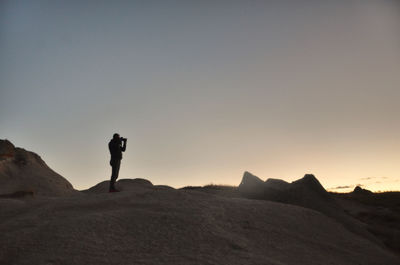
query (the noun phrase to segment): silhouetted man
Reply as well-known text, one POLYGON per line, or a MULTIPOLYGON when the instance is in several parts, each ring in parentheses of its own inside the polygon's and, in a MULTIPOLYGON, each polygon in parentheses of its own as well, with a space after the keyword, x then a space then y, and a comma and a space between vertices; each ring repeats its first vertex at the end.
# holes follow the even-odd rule
POLYGON ((110 183, 109 192, 118 192, 118 191, 115 187, 115 183, 119 173, 120 165, 122 157, 122 153, 126 150, 127 139, 125 138, 120 137, 119 134, 115 133, 108 145, 111 156, 110 164, 112 168, 112 173, 110 183))

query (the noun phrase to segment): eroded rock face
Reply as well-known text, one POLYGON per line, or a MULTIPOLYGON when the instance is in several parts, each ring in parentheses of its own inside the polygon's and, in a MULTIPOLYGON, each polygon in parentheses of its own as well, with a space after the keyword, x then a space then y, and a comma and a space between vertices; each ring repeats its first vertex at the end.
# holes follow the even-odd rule
POLYGON ((76 192, 71 184, 67 180, 47 166, 45 162, 41 159, 39 155, 21 148, 16 148, 12 143, 7 140, 0 140, 0 166, 0 194, 12 194, 20 191, 31 192, 36 195, 55 196, 68 195, 76 192))
POLYGON ((323 187, 315 176, 311 174, 307 174, 302 178, 291 183, 276 179, 269 179, 264 182, 254 175, 250 175, 245 173, 242 181, 239 187, 239 190, 242 196, 251 199, 259 199, 291 204, 318 211, 342 223, 346 228, 355 233, 371 240, 375 240, 372 235, 363 229, 358 225, 354 223, 357 221, 346 214, 323 187))
POLYGON ((263 195, 264 191, 264 183, 261 179, 247 171, 245 171, 242 180, 238 188, 239 192, 245 195, 246 196, 253 198, 257 198, 263 195))
POLYGON ((240 185, 245 186, 253 186, 258 185, 263 183, 263 181, 261 179, 247 171, 245 171, 240 185))
POLYGON ((287 203, 291 203, 314 209, 317 208, 318 201, 323 200, 329 200, 329 195, 314 175, 310 174, 307 174, 302 178, 296 181, 289 183, 279 179, 268 179, 264 182, 259 178, 246 171, 238 188, 242 195, 246 197, 271 200, 287 203))
POLYGON ((270 178, 265 181, 265 187, 273 189, 281 190, 285 190, 285 189, 289 188, 290 184, 284 180, 278 179, 277 179, 270 178))
POLYGON ((13 144, 10 141, 6 140, 0 140, 0 161, 3 160, 13 158, 15 154, 15 148, 13 144))
POLYGON ((317 179, 313 174, 306 174, 303 178, 293 182, 293 186, 302 187, 303 187, 309 190, 310 191, 317 193, 323 196, 325 196, 328 194, 327 192, 320 183, 317 179))

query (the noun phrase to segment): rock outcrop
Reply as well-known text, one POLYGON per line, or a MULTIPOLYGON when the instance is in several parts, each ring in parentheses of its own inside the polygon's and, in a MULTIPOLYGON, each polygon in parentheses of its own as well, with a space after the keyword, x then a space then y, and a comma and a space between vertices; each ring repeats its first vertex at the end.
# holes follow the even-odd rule
POLYGON ((251 198, 258 198, 263 197, 264 193, 264 183, 261 179, 247 171, 245 171, 241 182, 239 186, 239 191, 251 198))
POLYGON ((320 201, 329 201, 331 200, 328 193, 319 182, 313 174, 306 174, 303 178, 291 183, 288 183, 282 180, 276 179, 268 179, 264 182, 259 178, 246 171, 238 188, 243 197, 269 200, 293 204, 316 210, 320 210, 324 208, 325 205, 320 205, 320 201))
POLYGON ((13 144, 9 141, 7 140, 0 140, 0 161, 3 160, 14 157, 15 153, 15 148, 13 144))
POLYGON ((16 148, 9 140, 0 140, 0 194, 13 194, 16 192, 31 192, 36 195, 53 196, 58 196, 71 194, 76 192, 71 184, 67 180, 47 166, 45 162, 41 159, 39 155, 21 148, 16 148))
POLYGON ((245 172, 241 183, 238 188, 241 196, 252 199, 258 199, 279 202, 287 204, 291 204, 318 211, 343 224, 347 229, 372 241, 376 242, 376 238, 364 229, 362 224, 357 220, 348 215, 341 206, 337 204, 335 200, 330 195, 323 187, 315 176, 311 174, 307 174, 302 178, 291 183, 288 183, 282 180, 270 179, 264 182, 252 174, 251 180, 257 179, 261 181, 256 183, 255 181, 249 182, 248 172, 245 172))
POLYGON ((372 195, 373 193, 372 191, 365 189, 361 188, 360 186, 356 186, 352 193, 350 194, 357 195, 372 195))
MULTIPOLYGON (((116 182, 116 188, 121 191, 133 191, 138 188, 146 188, 153 187, 153 184, 149 181, 145 179, 140 178, 136 178, 134 179, 121 179, 116 182)), ((108 193, 109 191, 109 185, 110 181, 106 180, 108 181, 103 181, 92 187, 86 190, 81 191, 87 193, 108 193)))

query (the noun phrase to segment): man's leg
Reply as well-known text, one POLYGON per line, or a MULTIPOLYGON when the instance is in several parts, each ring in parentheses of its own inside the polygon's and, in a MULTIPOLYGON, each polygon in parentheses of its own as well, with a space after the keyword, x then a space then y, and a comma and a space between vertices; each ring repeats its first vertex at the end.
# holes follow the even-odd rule
POLYGON ((110 191, 113 190, 115 190, 115 184, 116 180, 118 177, 120 166, 120 160, 116 160, 118 161, 111 161, 112 171, 112 173, 110 183, 110 191))

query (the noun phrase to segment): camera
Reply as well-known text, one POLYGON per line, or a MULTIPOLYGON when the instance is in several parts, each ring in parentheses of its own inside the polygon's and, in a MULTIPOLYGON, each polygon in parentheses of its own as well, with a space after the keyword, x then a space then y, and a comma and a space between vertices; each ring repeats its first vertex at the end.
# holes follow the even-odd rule
POLYGON ((120 137, 121 142, 122 141, 126 141, 128 139, 126 138, 120 137))

